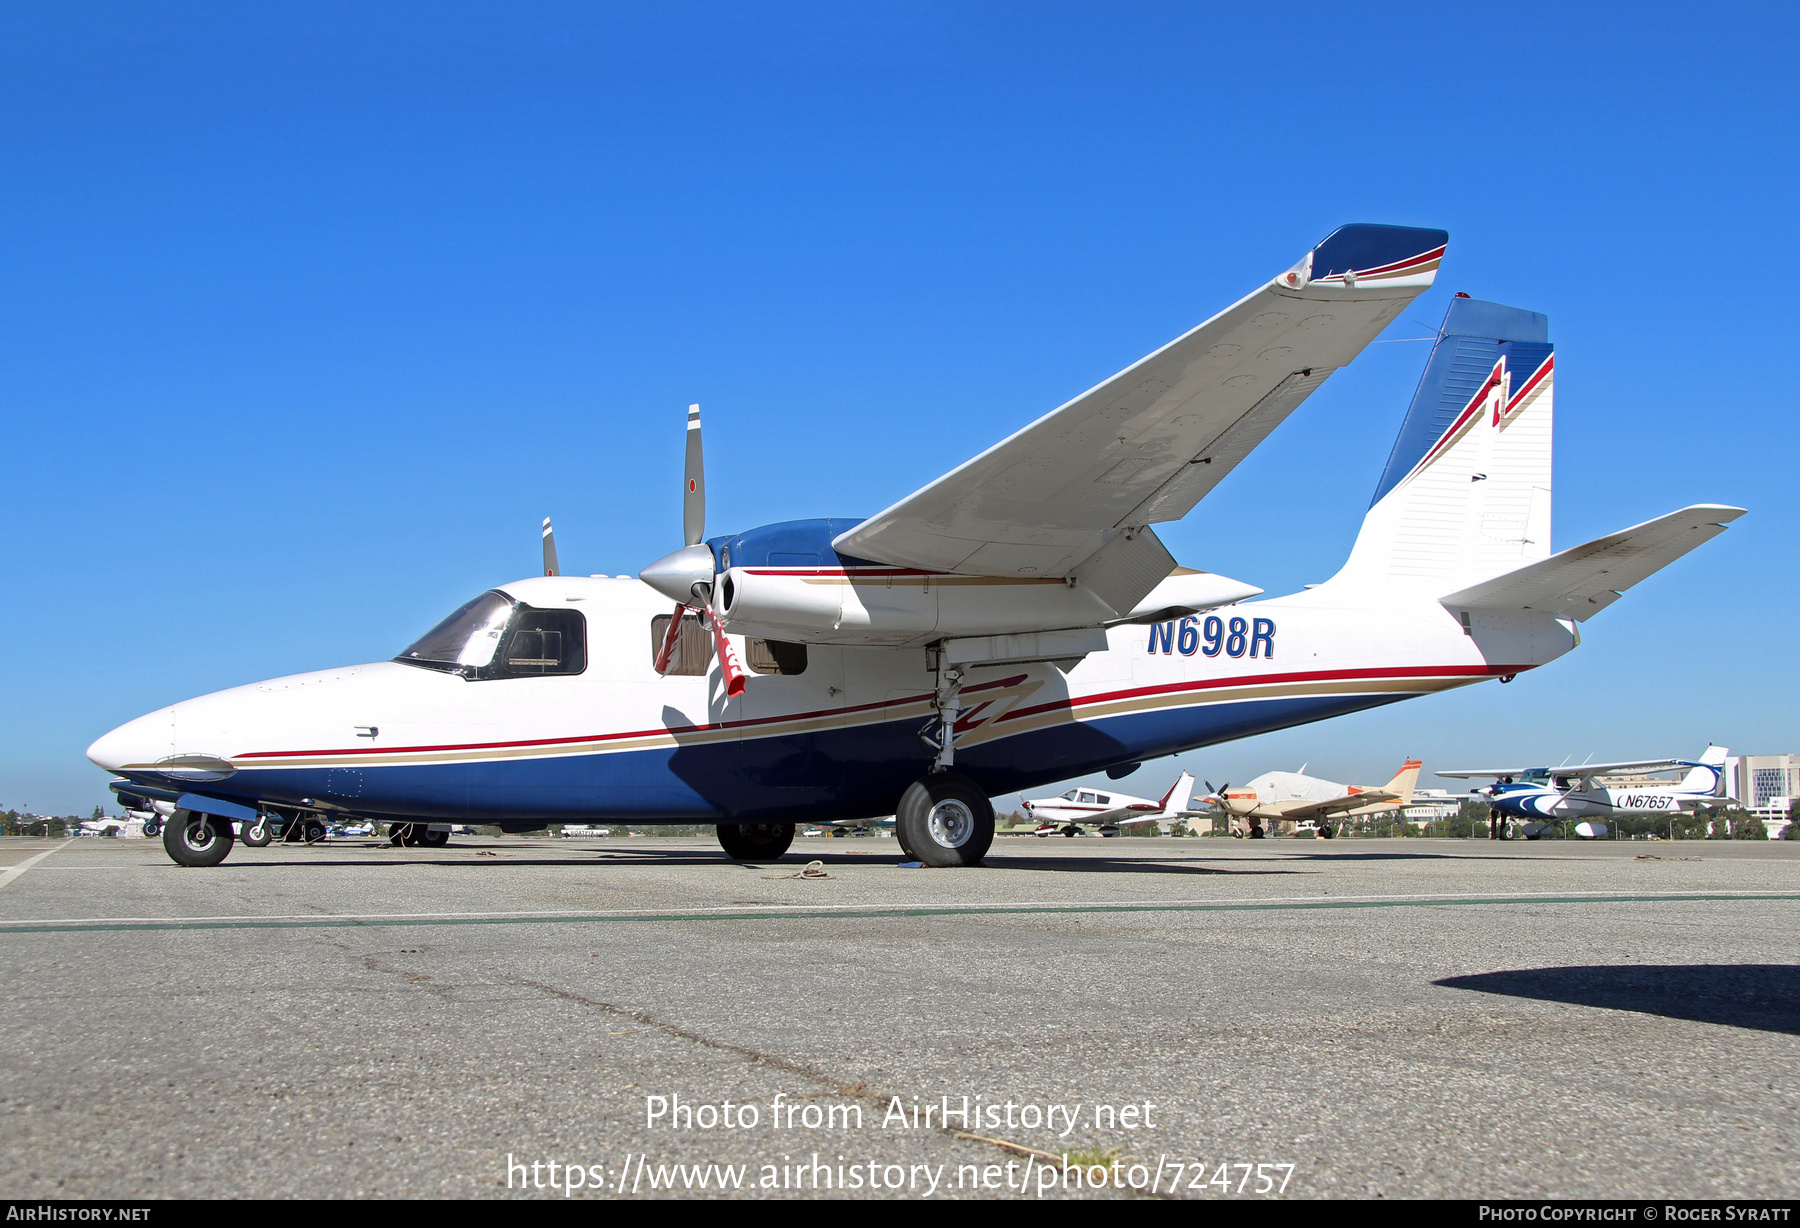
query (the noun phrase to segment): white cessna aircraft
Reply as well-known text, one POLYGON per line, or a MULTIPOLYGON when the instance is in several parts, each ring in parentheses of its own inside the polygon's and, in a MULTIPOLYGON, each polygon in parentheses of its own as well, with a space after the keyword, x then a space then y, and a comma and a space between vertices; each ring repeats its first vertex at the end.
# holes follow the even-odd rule
POLYGON ((1184 771, 1159 801, 1134 797, 1111 790, 1077 787, 1055 797, 1022 801, 1023 809, 1040 824, 1032 834, 1043 838, 1058 833, 1070 837, 1079 835, 1083 826, 1097 826, 1103 836, 1117 835, 1121 827, 1144 823, 1173 823, 1191 814, 1188 807, 1195 779, 1192 774, 1184 771))
POLYGON ((1228 784, 1205 797, 1230 818, 1235 833, 1242 824, 1244 834, 1252 838, 1264 838, 1264 823, 1284 821, 1314 824, 1317 835, 1330 839, 1335 833, 1330 820, 1365 816, 1399 810, 1411 803, 1423 762, 1409 759, 1385 786, 1345 785, 1295 772, 1271 771, 1235 789, 1228 784))
MULTIPOLYGON (((1543 820, 1598 819, 1621 816, 1650 816, 1736 804, 1725 792, 1724 768, 1729 751, 1724 747, 1710 745, 1697 762, 1666 759, 1548 767, 1441 771, 1437 775, 1448 778, 1492 778, 1495 783, 1472 791, 1486 796, 1493 810, 1510 819, 1524 821, 1520 832, 1531 839, 1548 829, 1543 820), (1617 780, 1620 776, 1640 778, 1686 769, 1680 781, 1617 780)), ((1605 824, 1583 823, 1584 835, 1605 833, 1605 824)))
POLYGON ((993 838, 992 796, 1536 668, 1576 646, 1576 625, 1633 584, 1714 535, 1739 509, 1697 506, 1552 556, 1549 545, 1552 360, 1543 316, 1463 298, 1454 301, 1350 559, 1328 584, 1255 604, 1257 587, 1177 566, 1151 526, 1182 517, 1337 368, 1349 362, 1433 280, 1446 241, 1443 231, 1351 224, 1222 312, 873 517, 791 521, 706 539, 698 409, 689 410, 684 546, 631 579, 561 576, 547 533, 545 574, 481 592, 392 659, 260 682, 177 703, 120 726, 88 748, 122 798, 173 802, 164 848, 180 864, 215 865, 233 844, 231 821, 357 816, 439 832, 464 821, 529 831, 550 822, 715 823, 727 854, 747 860, 780 856, 798 823, 896 815, 897 840, 911 857, 935 865, 978 865, 993 838))

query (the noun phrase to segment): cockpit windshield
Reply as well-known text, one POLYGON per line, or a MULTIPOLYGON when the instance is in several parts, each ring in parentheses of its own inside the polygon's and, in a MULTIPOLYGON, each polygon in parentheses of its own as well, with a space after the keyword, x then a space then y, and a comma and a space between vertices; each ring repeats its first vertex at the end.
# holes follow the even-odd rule
POLYGON ((464 604, 402 652, 393 660, 451 672, 465 673, 480 670, 491 663, 514 610, 514 601, 500 593, 489 591, 464 604))
POLYGON ((1550 771, 1546 769, 1532 769, 1521 774, 1519 780, 1526 783, 1545 784, 1550 781, 1550 771))

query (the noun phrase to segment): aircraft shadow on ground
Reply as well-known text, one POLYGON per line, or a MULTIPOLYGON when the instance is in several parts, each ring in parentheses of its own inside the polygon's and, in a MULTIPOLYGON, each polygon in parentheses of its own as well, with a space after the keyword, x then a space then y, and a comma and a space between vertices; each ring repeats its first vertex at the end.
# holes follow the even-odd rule
POLYGON ((1625 965, 1577 966, 1505 971, 1447 978, 1433 982, 1439 986, 1500 995, 1605 1008, 1800 1036, 1800 965, 1730 964, 1724 965, 1625 965))

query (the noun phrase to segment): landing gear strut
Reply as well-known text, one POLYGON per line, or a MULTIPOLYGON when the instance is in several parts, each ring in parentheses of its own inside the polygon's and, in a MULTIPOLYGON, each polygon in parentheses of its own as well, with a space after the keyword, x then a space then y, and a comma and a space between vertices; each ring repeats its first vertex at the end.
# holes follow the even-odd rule
POLYGON ((247 847, 264 847, 271 843, 272 835, 269 822, 265 816, 259 816, 255 821, 243 825, 240 838, 247 847))

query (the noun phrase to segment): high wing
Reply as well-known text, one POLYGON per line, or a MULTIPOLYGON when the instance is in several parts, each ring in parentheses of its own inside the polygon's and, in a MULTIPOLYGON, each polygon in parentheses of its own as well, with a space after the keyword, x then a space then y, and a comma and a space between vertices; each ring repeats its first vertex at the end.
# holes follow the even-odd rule
POLYGON ((1175 562, 1147 526, 1182 517, 1338 367, 1347 364, 1433 280, 1448 237, 1440 230, 1358 224, 1337 229, 1294 267, 1221 313, 834 540, 840 555, 909 567, 993 577, 1074 577, 1123 614, 1172 570, 1175 562))
POLYGON ((1570 777, 1602 775, 1629 770, 1644 771, 1663 770, 1686 765, 1678 761, 1666 760, 1627 761, 1608 763, 1588 763, 1550 767, 1542 765, 1522 768, 1439 771, 1434 775, 1449 778, 1479 778, 1509 776, 1518 777, 1528 772, 1543 772, 1570 777))
POLYGON ((1746 510, 1722 505, 1696 505, 1573 548, 1440 598, 1440 604, 1453 609, 1538 609, 1577 621, 1585 620, 1618 599, 1622 592, 1723 531, 1726 524, 1744 514, 1746 510))

